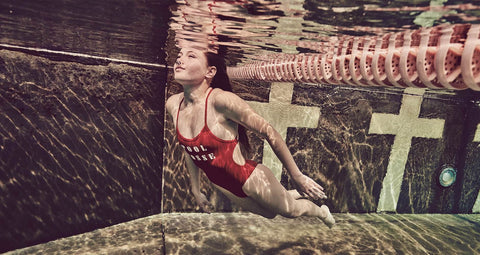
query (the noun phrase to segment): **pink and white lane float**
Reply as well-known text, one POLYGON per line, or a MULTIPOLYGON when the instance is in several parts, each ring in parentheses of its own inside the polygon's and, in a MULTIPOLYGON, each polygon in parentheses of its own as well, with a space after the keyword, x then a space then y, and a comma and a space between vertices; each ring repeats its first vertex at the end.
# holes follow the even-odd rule
POLYGON ((480 91, 480 24, 461 24, 449 25, 445 24, 438 26, 372 36, 352 36, 328 37, 325 42, 310 43, 303 41, 299 41, 300 47, 309 48, 317 53, 287 54, 279 54, 262 56, 260 60, 253 61, 240 66, 228 68, 228 73, 231 79, 246 79, 274 81, 312 83, 321 84, 345 84, 359 86, 381 86, 405 88, 410 87, 457 90, 470 89, 480 91))

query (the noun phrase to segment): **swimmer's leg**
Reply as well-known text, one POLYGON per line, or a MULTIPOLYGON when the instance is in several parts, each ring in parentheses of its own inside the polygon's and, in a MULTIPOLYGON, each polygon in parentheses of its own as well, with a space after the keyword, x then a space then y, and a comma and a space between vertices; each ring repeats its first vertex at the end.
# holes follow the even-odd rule
POLYGON ((295 189, 294 190, 290 190, 286 191, 293 197, 293 199, 297 200, 305 197, 303 196, 295 189))
POLYGON ((243 209, 253 213, 256 214, 260 215, 266 218, 272 219, 276 217, 277 214, 265 208, 261 205, 259 204, 253 199, 249 197, 238 197, 232 193, 225 189, 219 186, 212 183, 216 188, 220 191, 235 204, 239 206, 243 209))
POLYGON ((303 215, 320 217, 327 226, 332 227, 335 222, 330 212, 328 207, 324 205, 320 207, 308 200, 304 199, 296 200, 292 193, 286 190, 280 183, 273 174, 266 166, 259 164, 245 183, 243 187, 244 192, 248 195, 248 197, 253 199, 260 205, 276 214, 279 214, 285 217, 292 218, 298 217, 303 215))

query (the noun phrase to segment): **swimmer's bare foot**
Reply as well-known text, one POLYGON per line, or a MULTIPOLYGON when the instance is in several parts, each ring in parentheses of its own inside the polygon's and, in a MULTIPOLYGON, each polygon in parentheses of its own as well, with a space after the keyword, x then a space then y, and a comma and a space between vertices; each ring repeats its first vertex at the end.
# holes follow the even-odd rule
POLYGON ((326 215, 325 217, 321 217, 322 221, 330 228, 332 228, 334 226, 335 222, 335 220, 329 210, 328 206, 324 205, 323 204, 320 208, 321 211, 322 209, 322 215, 326 215))

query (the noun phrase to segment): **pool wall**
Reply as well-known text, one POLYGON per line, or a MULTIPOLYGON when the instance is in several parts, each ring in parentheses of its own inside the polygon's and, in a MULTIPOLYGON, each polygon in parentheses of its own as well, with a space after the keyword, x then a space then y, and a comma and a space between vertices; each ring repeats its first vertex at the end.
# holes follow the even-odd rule
POLYGON ((159 213, 161 209, 161 177, 163 126, 163 90, 160 82, 166 78, 161 72, 114 64, 106 66, 81 64, 48 59, 10 51, 0 50, 0 58, 3 68, 0 90, 2 103, 0 109, 2 142, 0 151, 2 175, 1 179, 0 216, 2 223, 1 245, 9 248, 21 244, 30 244, 88 231, 133 219, 159 213))
POLYGON ((0 19, 1 35, 0 46, 0 223, 2 230, 0 234, 0 253, 6 251, 81 233, 161 212, 164 108, 166 68, 123 64, 101 58, 120 59, 165 65, 165 43, 169 17, 168 7, 171 2, 118 1, 113 5, 111 1, 100 2, 50 1, 26 1, 22 2, 2 1, 0 19), (12 49, 4 44, 24 47, 28 49, 12 49), (42 49, 54 50, 58 52, 47 52, 42 49))
MULTIPOLYGON (((369 88, 323 85, 314 85, 291 83, 235 82, 234 89, 282 133, 286 134, 286 141, 300 169, 325 187, 328 198, 325 202, 334 212, 349 213, 382 212, 415 213, 472 213, 480 188, 480 152, 478 131, 480 118, 479 93, 471 91, 451 92, 416 89, 369 88), (451 187, 442 187, 439 182, 440 170, 451 165, 457 172, 456 181, 451 187), (311 115, 319 111, 313 128, 311 122, 311 115)), ((166 124, 166 152, 173 151, 174 157, 165 157, 164 212, 197 210, 190 192, 187 170, 183 167, 181 149, 175 144, 173 124, 168 118, 166 124)), ((252 135, 253 152, 251 156, 256 160, 270 166, 284 185, 290 189, 295 187, 263 141, 252 135)), ((220 210, 229 211, 238 209, 208 185, 208 181, 204 178, 204 190, 220 210)))

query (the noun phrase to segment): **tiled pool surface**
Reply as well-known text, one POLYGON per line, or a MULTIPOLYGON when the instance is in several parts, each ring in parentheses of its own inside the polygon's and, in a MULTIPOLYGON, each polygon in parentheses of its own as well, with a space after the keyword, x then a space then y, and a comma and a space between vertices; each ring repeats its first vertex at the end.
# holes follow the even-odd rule
POLYGON ((211 214, 189 213, 173 213, 147 217, 79 235, 6 253, 10 254, 480 254, 480 214, 334 214, 337 223, 331 230, 317 218, 305 217, 290 219, 279 217, 271 220, 247 213, 215 213, 211 214))

